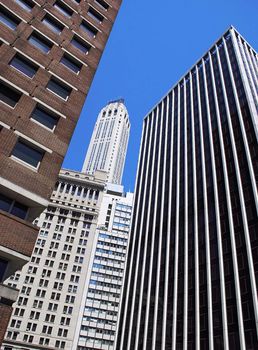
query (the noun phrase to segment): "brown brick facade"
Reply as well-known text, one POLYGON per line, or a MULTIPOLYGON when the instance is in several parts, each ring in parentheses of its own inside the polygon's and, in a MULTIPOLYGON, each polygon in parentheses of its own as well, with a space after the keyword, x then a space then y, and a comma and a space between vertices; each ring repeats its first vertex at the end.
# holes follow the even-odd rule
POLYGON ((4 338, 5 332, 9 322, 10 316, 11 318, 12 310, 12 306, 10 306, 3 304, 0 303, 0 347, 4 338))

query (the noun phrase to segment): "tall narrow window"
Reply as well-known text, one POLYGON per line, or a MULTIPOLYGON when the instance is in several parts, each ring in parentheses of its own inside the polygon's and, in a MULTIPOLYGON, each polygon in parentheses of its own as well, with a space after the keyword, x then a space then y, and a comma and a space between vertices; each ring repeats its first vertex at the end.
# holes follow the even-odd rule
POLYGON ((42 21, 42 23, 43 23, 53 31, 58 34, 60 34, 64 28, 64 25, 62 24, 58 21, 49 15, 47 14, 42 21))
POLYGON ((38 66, 28 60, 28 59, 17 53, 14 57, 10 62, 9 65, 13 67, 25 75, 31 78, 35 75, 38 69, 38 66))
POLYGON ((17 104, 22 94, 15 89, 5 83, 6 82, 0 81, 0 101, 1 101, 10 106, 13 107, 17 104))
POLYGON ((19 139, 14 148, 12 152, 12 156, 36 168, 38 168, 39 165, 43 157, 45 152, 34 145, 22 139, 19 139))
POLYGON ((43 36, 36 32, 33 32, 29 38, 28 40, 30 44, 31 44, 42 51, 42 52, 47 53, 49 52, 53 45, 54 44, 43 36))
POLYGON ((19 19, 10 12, 4 8, 5 7, 0 6, 0 22, 8 27, 13 30, 15 30, 18 25, 21 21, 20 19, 19 19))
POLYGON ((47 86, 47 89, 54 93, 60 97, 66 100, 67 100, 72 90, 72 88, 66 85, 57 79, 52 77, 47 86))

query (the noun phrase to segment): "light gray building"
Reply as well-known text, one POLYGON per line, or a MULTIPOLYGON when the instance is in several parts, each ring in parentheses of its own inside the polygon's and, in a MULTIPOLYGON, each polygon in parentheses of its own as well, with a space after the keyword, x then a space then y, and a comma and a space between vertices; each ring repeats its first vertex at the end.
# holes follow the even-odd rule
POLYGON ((130 123, 127 110, 124 104, 124 99, 114 101, 110 102, 100 111, 94 129, 83 166, 82 171, 92 175, 97 169, 108 172, 107 181, 115 184, 121 184, 129 136, 130 130, 130 123))

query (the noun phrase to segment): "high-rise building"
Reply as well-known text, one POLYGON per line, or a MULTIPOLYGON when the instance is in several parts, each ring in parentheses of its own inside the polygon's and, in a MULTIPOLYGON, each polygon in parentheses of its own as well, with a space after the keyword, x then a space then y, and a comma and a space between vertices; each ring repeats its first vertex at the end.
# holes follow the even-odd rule
MULTIPOLYGON (((1 54, 0 77, 0 193, 0 283, 29 260, 38 233, 31 223, 43 210, 47 206, 67 148, 93 77, 122 0, 10 0, 6 0, 0 4, 0 50, 1 54)), ((0 284, 0 343, 4 331, 7 315, 11 313, 11 305, 17 292, 0 284)))
POLYGON ((40 229, 38 237, 30 262, 24 266, 22 270, 14 274, 7 282, 10 287, 14 287, 20 290, 3 344, 3 349, 54 349, 59 348, 67 350, 72 348, 76 327, 78 315, 81 307, 92 250, 95 249, 95 242, 97 223, 105 186, 106 172, 96 172, 94 176, 88 175, 73 171, 62 169, 59 178, 51 198, 51 203, 36 221, 40 229))
POLYGON ((124 104, 124 100, 120 99, 109 103, 102 109, 98 116, 87 152, 82 171, 87 173, 92 174, 97 170, 102 170, 108 173, 107 181, 114 184, 121 184, 122 177, 127 149, 130 129, 130 123, 127 110, 124 104))
POLYGON ((94 176, 63 169, 60 173, 58 182, 51 198, 51 203, 36 221, 40 231, 30 262, 23 267, 22 271, 17 272, 7 280, 7 285, 20 291, 6 334, 2 349, 7 350, 39 349, 59 348, 67 350, 72 349, 113 349, 120 303, 125 264, 129 229, 131 217, 133 194, 129 193, 124 194, 122 186, 106 184, 106 173, 97 171, 94 176))
POLYGON ((257 349, 258 310, 257 293, 258 255, 258 200, 257 189, 258 167, 258 115, 257 80, 258 66, 257 53, 234 28, 230 27, 226 32, 153 109, 144 119, 142 141, 138 169, 132 225, 119 330, 116 345, 116 350, 219 349, 257 349))
POLYGON ((85 289, 85 297, 82 304, 77 323, 77 330, 75 334, 72 350, 84 350, 89 349, 110 350, 114 350, 114 343, 118 325, 118 316, 121 300, 121 293, 124 276, 125 264, 131 218, 133 197, 132 193, 124 193, 123 186, 108 184, 102 201, 98 220, 98 224, 95 237, 96 243, 92 252, 91 263, 88 273, 88 277, 85 289))

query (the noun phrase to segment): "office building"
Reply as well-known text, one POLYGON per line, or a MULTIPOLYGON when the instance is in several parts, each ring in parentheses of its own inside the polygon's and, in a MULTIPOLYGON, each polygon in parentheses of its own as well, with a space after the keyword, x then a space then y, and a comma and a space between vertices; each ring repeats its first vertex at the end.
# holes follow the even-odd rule
POLYGON ((97 172, 92 176, 69 170, 62 169, 59 178, 51 198, 51 203, 36 221, 40 229, 38 237, 30 262, 6 282, 11 286, 20 289, 18 300, 14 305, 14 309, 2 348, 6 350, 13 349, 71 349, 75 333, 77 319, 83 297, 87 274, 90 262, 92 249, 94 248, 97 225, 100 207, 102 201, 106 178, 106 172, 97 172))
POLYGON ((257 187, 258 169, 258 117, 257 78, 258 66, 257 53, 234 28, 230 27, 226 32, 210 49, 174 86, 144 119, 135 195, 134 209, 118 335, 116 343, 116 350, 219 349, 257 349, 258 309, 257 295, 258 251, 258 221, 257 217, 258 203, 257 187))
MULTIPOLYGON (((36 0, 6 0, 0 3, 0 53, 1 57, 0 70, 0 163, 0 283, 29 260, 37 235, 37 229, 30 224, 47 206, 71 137, 117 13, 122 0, 36 0)), ((11 305, 18 292, 0 284, 0 343, 5 330, 6 315, 11 313, 11 305)))
POLYGON ((130 129, 130 123, 128 113, 123 99, 109 102, 101 111, 98 116, 91 139, 83 166, 82 172, 85 172, 92 175, 96 170, 102 170, 108 173, 107 181, 114 184, 121 184, 122 177, 127 149, 130 129))
POLYGON ((95 238, 96 242, 95 248, 92 253, 92 263, 89 270, 83 301, 78 319, 76 332, 72 349, 77 350, 95 349, 114 350, 114 342, 118 324, 118 313, 121 301, 121 292, 124 276, 124 272, 129 232, 131 219, 133 195, 132 193, 124 193, 122 186, 108 184, 101 206, 95 238))

